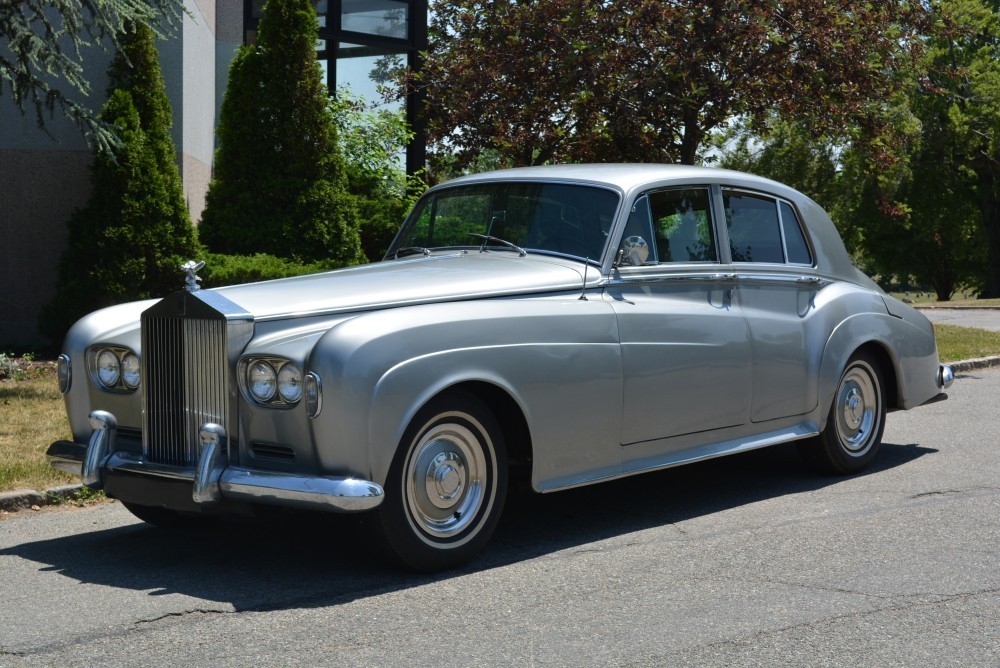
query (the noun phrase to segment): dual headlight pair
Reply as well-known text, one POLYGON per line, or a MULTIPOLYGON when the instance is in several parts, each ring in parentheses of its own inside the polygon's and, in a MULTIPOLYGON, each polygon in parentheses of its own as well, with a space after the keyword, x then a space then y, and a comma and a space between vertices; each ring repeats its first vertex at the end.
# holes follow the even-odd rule
POLYGON ((239 370, 240 380, 249 398, 257 404, 274 407, 289 406, 304 400, 308 414, 312 417, 318 416, 321 406, 321 389, 319 377, 311 372, 304 374, 300 366, 296 363, 283 358, 271 357, 249 357, 241 360, 239 370))
POLYGON ((93 382, 103 390, 114 392, 133 392, 138 389, 141 384, 141 368, 140 361, 136 353, 128 348, 107 346, 91 348, 88 352, 88 368, 93 382))

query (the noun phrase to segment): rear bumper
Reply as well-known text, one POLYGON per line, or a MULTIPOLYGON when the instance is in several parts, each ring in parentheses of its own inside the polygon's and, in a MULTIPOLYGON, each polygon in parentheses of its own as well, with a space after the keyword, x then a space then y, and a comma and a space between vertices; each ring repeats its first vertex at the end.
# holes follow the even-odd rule
POLYGON ((953 384, 955 377, 953 369, 947 365, 940 365, 938 370, 937 381, 938 387, 942 389, 947 389, 953 384))
POLYGON ((104 411, 93 411, 89 417, 93 431, 88 445, 59 440, 48 447, 47 456, 53 468, 81 476, 85 485, 94 489, 103 489, 108 478, 131 480, 128 486, 112 485, 120 499, 146 505, 174 506, 169 499, 176 494, 166 494, 162 500, 156 497, 155 489, 175 489, 179 485, 190 485, 190 499, 195 508, 208 508, 229 501, 338 512, 359 512, 376 508, 384 498, 382 487, 373 482, 349 477, 316 476, 279 472, 229 465, 226 458, 226 433, 220 425, 204 424, 201 430, 201 455, 197 467, 176 467, 148 462, 141 455, 115 450, 117 423, 113 415, 104 411), (127 490, 138 490, 133 499, 127 490), (143 490, 143 481, 148 481, 148 490, 143 490))

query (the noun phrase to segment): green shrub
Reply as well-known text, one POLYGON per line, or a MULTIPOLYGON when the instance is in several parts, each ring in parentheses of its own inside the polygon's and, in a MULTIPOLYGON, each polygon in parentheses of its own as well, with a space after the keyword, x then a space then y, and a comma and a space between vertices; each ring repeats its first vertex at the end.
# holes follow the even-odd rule
POLYGON ((41 310, 39 329, 57 345, 75 320, 92 310, 117 303, 158 296, 176 288, 181 282, 180 264, 196 255, 199 248, 186 205, 170 133, 171 112, 160 71, 152 32, 146 26, 134 26, 123 40, 110 68, 109 98, 100 117, 115 128, 122 145, 113 154, 99 152, 91 168, 92 191, 86 205, 73 213, 68 223, 69 243, 60 262, 56 296, 41 310))
POLYGON ((331 261, 322 261, 306 264, 261 253, 250 255, 230 255, 209 253, 205 257, 206 265, 199 273, 203 287, 210 288, 276 279, 325 271, 336 268, 336 263, 331 261))
POLYGON ((347 190, 343 163, 321 69, 314 51, 318 22, 310 0, 270 0, 265 6, 255 43, 241 47, 231 66, 218 129, 219 147, 199 234, 211 252, 246 255, 262 252, 306 263, 327 259, 344 266, 362 261, 354 199, 347 190))

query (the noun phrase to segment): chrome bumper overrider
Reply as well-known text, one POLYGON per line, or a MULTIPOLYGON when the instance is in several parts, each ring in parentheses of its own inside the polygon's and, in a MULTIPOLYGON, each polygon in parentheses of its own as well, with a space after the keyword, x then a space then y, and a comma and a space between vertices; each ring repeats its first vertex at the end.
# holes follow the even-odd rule
POLYGON ((192 482, 192 498, 197 505, 208 506, 224 501, 238 501, 319 510, 342 512, 364 511, 377 507, 383 499, 383 489, 377 483, 353 478, 302 475, 229 465, 223 454, 226 449, 226 432, 220 425, 208 423, 201 427, 201 455, 196 468, 161 465, 145 461, 141 456, 116 450, 117 421, 113 415, 105 411, 93 411, 90 415, 92 434, 85 452, 80 452, 81 447, 63 442, 52 444, 47 453, 51 465, 56 469, 80 475, 84 484, 94 489, 103 488, 105 473, 125 473, 167 479, 192 482))

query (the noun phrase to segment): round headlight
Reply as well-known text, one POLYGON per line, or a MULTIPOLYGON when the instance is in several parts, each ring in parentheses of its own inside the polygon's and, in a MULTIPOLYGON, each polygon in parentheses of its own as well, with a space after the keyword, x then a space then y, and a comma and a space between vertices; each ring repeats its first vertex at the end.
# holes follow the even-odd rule
POLYGON ((135 389, 139 387, 141 378, 140 369, 140 363, 136 354, 130 352, 125 354, 121 362, 122 368, 122 379, 126 386, 131 389, 135 389))
POLYGON ((115 353, 108 349, 100 350, 100 352, 97 357, 97 376, 100 383, 107 388, 114 388, 118 383, 121 372, 121 367, 120 362, 115 353))
POLYGON ((266 402, 271 400, 275 396, 277 379, 275 371, 271 365, 264 361, 257 361, 252 364, 248 371, 248 385, 250 392, 254 399, 261 402, 266 402))
POLYGON ((302 397, 302 371, 295 363, 286 363, 281 368, 278 374, 278 391, 282 399, 289 403, 295 403, 302 397))

